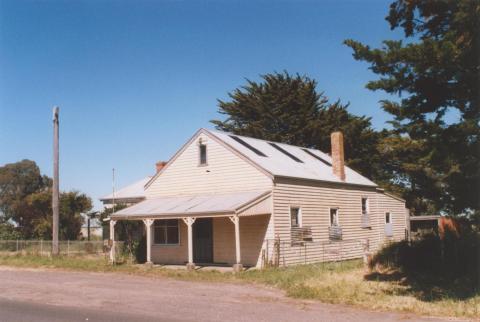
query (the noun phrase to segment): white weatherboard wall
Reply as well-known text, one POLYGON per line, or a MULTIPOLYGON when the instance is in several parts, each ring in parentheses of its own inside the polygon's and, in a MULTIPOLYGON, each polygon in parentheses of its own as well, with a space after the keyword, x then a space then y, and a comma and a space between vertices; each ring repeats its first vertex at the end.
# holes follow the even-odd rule
POLYGON ((195 138, 184 150, 151 184, 146 190, 146 194, 147 198, 153 198, 163 196, 170 196, 204 194, 257 190, 263 190, 267 191, 272 189, 272 180, 266 175, 248 162, 237 155, 219 143, 214 139, 204 133, 200 133, 199 137, 195 138), (199 166, 199 153, 198 143, 200 137, 203 143, 207 145, 207 166, 199 166))
MULTIPOLYGON (((275 235, 284 241, 291 240, 290 211, 291 206, 301 207, 303 227, 311 227, 314 242, 329 242, 328 232, 330 208, 339 208, 339 223, 342 228, 344 241, 369 239, 371 251, 375 251, 386 242, 393 240, 400 240, 404 238, 405 222, 406 211, 404 202, 393 198, 375 190, 375 188, 343 185, 288 179, 280 179, 276 181, 273 193, 274 205, 274 215, 275 235), (362 228, 361 215, 361 197, 367 197, 369 201, 369 208, 371 228, 362 228), (385 236, 385 215, 387 211, 391 212, 394 236, 389 238, 385 236)), ((294 264, 298 261, 296 249, 302 246, 286 246, 282 260, 285 265, 294 264)), ((362 247, 351 243, 347 246, 352 248, 348 257, 352 258, 363 256, 362 247)), ((317 252, 324 251, 319 247, 317 252)), ((338 247, 343 247, 337 241, 338 247)), ((313 259, 316 255, 310 254, 313 259)))
POLYGON ((389 238, 384 238, 388 241, 399 241, 405 238, 405 230, 407 227, 407 220, 408 212, 403 201, 400 201, 388 195, 381 193, 377 193, 378 200, 378 207, 377 209, 381 216, 381 222, 384 227, 385 221, 385 212, 391 212, 391 221, 393 228, 393 236, 389 238))

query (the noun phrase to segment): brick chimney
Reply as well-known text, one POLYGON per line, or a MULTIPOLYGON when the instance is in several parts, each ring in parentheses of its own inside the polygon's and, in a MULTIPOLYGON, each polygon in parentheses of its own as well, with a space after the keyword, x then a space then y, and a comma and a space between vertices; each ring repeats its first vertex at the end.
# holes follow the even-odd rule
POLYGON ((168 163, 164 161, 160 161, 155 164, 156 166, 156 173, 160 172, 162 169, 162 168, 168 163))
POLYGON ((340 180, 345 181, 345 176, 344 153, 344 147, 343 136, 342 132, 332 132, 331 135, 331 150, 332 164, 333 172, 340 180))

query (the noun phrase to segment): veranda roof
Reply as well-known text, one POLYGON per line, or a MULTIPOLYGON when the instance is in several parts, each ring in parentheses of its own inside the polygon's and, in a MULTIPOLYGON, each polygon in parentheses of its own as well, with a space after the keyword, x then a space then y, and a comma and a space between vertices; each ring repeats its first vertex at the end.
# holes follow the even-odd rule
POLYGON ((113 219, 130 219, 153 218, 174 218, 194 216, 202 217, 203 216, 224 216, 236 214, 245 216, 249 215, 264 214, 269 214, 271 211, 270 191, 247 191, 222 194, 213 194, 182 196, 166 197, 162 197, 146 200, 134 205, 116 212, 110 216, 113 219))
POLYGON ((123 188, 122 188, 115 192, 115 196, 111 193, 100 198, 99 200, 105 203, 111 203, 114 198, 118 204, 124 201, 128 202, 129 200, 138 199, 145 199, 145 194, 144 187, 147 182, 151 179, 151 176, 148 176, 140 180, 123 188))

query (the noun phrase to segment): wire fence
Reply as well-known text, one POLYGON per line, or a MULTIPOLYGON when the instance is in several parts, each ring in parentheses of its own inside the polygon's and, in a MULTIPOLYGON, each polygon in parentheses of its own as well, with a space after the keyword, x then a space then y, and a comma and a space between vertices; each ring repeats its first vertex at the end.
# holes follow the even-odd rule
MULTIPOLYGON (((266 239, 262 248, 262 267, 282 267, 291 265, 308 264, 323 262, 341 261, 359 258, 365 258, 369 253, 369 248, 368 241, 360 239, 333 241, 317 241, 293 242, 290 240, 270 239, 266 239)), ((0 254, 16 254, 33 255, 50 256, 52 252, 52 240, 0 240, 0 254)), ((110 250, 110 246, 108 240, 102 241, 68 241, 59 241, 59 247, 60 255, 68 256, 83 255, 101 255, 108 256, 110 250)), ((124 255, 125 247, 123 241, 115 241, 115 253, 117 257, 124 255)))
MULTIPOLYGON (((29 254, 50 256, 52 252, 52 240, 0 240, 0 253, 17 254, 29 254)), ((77 240, 73 241, 68 240, 64 241, 59 241, 59 249, 60 255, 64 255, 68 256, 73 255, 105 255, 110 251, 110 247, 107 241, 79 241, 77 240)), ((117 253, 120 253, 123 249, 123 242, 117 241, 115 243, 117 253)))
POLYGON ((266 239, 262 254, 262 262, 264 267, 269 266, 279 267, 283 266, 324 262, 342 261, 351 259, 364 258, 369 254, 369 242, 364 239, 358 239, 335 241, 323 241, 293 242, 289 240, 271 239, 266 239))

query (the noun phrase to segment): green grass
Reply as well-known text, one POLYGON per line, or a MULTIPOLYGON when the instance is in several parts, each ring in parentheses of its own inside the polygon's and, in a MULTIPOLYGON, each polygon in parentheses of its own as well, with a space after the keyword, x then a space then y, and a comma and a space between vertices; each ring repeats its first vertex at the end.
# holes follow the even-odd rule
POLYGON ((69 270, 123 273, 154 277, 165 277, 195 281, 242 283, 253 283, 271 286, 285 291, 287 295, 294 298, 309 299, 314 299, 329 303, 347 304, 369 309, 378 310, 407 312, 425 315, 442 316, 479 319, 480 310, 480 294, 476 293, 467 297, 449 292, 443 294, 432 286, 430 291, 438 293, 433 297, 425 296, 425 289, 429 289, 428 284, 421 287, 414 283, 430 283, 429 279, 420 278, 415 281, 407 280, 405 276, 397 271, 384 271, 380 273, 367 274, 361 261, 353 261, 297 266, 293 267, 261 270, 250 270, 239 274, 223 273, 216 271, 202 271, 188 272, 184 270, 174 270, 158 267, 148 268, 143 265, 123 264, 112 266, 107 259, 98 257, 59 257, 53 258, 30 255, 26 256, 14 256, 0 255, 0 265, 4 265, 20 267, 49 268, 69 270))

